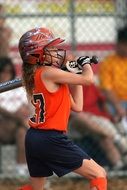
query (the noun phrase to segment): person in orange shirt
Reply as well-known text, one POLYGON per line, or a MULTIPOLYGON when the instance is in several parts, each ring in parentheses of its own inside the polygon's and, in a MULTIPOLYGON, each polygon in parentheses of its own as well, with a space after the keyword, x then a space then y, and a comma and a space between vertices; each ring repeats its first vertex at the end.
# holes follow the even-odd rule
POLYGON ((93 74, 88 57, 81 57, 77 59, 77 64, 82 70, 82 74, 78 74, 62 70, 61 67, 67 63, 66 58, 66 50, 56 47, 64 41, 60 38, 55 38, 52 32, 45 28, 36 28, 27 32, 20 38, 19 45, 19 51, 24 64, 22 65, 23 71, 23 81, 29 98, 35 108, 35 113, 29 120, 30 127, 27 132, 25 140, 26 156, 30 177, 31 184, 20 188, 20 190, 43 190, 44 184, 46 177, 56 174, 60 177, 72 171, 86 178, 90 181, 90 190, 107 190, 107 179, 105 170, 92 159, 81 149, 70 140, 67 135, 67 131, 68 121, 71 109, 77 112, 82 111, 83 101, 82 85, 85 84, 87 85, 93 82, 93 74))
POLYGON ((115 52, 104 59, 100 65, 99 70, 99 76, 100 86, 103 91, 108 99, 110 103, 110 110, 113 116, 117 116, 117 120, 127 116, 127 26, 124 27, 119 29, 117 35, 117 40, 115 52))

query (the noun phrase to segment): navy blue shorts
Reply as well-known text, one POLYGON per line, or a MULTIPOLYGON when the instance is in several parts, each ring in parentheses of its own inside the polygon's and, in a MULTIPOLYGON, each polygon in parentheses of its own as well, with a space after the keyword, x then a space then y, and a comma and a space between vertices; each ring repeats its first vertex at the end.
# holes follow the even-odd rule
POLYGON ((53 130, 42 130, 30 128, 27 132, 25 140, 26 158, 30 175, 32 177, 47 177, 53 175, 53 173, 60 177, 68 173, 73 171, 78 168, 82 166, 83 159, 90 159, 90 157, 81 149, 76 145, 69 139, 68 139, 67 135, 61 132, 53 130))

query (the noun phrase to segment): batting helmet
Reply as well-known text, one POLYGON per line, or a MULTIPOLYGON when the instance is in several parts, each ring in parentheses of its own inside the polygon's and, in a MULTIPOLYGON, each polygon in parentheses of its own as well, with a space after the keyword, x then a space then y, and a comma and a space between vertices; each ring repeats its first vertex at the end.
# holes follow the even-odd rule
POLYGON ((21 57, 23 61, 23 62, 31 64, 35 64, 40 63, 38 64, 43 64, 44 60, 44 49, 48 47, 55 46, 63 42, 64 40, 60 38, 55 38, 52 32, 46 28, 37 28, 30 30, 25 33, 20 39, 19 42, 19 50, 21 57))

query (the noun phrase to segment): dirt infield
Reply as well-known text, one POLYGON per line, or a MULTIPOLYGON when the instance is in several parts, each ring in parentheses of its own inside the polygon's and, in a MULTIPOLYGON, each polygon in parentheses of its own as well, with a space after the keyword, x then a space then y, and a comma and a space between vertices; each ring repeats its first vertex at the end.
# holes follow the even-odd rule
MULTIPOLYGON (((53 181, 51 181, 51 189, 50 188, 48 189, 48 188, 45 190, 85 190, 89 190, 89 186, 88 182, 87 182, 82 179, 57 179, 53 181)), ((127 179, 123 178, 125 179, 121 179, 113 178, 115 179, 110 179, 108 185, 108 190, 127 190, 127 179)), ((0 181, 0 190, 17 190, 17 189, 19 186, 24 184, 24 182, 18 182, 14 180, 13 181, 11 180, 4 180, 0 181)))

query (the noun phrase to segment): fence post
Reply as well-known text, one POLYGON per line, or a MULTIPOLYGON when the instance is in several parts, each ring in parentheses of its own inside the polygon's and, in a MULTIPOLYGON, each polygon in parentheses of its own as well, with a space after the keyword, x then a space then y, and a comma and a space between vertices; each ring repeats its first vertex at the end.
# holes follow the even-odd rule
POLYGON ((127 25, 127 1, 125 0, 116 0, 116 5, 115 3, 116 7, 115 6, 116 10, 116 27, 119 28, 125 26, 126 23, 127 25))
POLYGON ((71 34, 71 46, 72 50, 76 50, 76 39, 75 32, 76 34, 75 29, 75 13, 76 15, 75 10, 75 0, 70 0, 69 13, 70 11, 70 26, 71 24, 70 28, 71 32, 70 30, 71 34))

